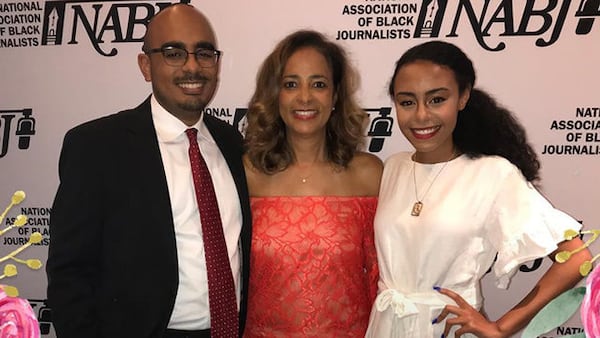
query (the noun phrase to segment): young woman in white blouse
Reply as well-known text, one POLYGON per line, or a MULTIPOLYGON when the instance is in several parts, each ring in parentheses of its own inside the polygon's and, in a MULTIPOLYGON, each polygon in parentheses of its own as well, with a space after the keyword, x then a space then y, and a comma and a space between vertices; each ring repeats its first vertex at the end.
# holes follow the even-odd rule
POLYGON ((392 155, 385 164, 375 222, 375 237, 380 273, 378 296, 372 310, 367 337, 509 337, 523 327, 546 303, 580 281, 579 264, 591 258, 588 250, 582 250, 565 263, 554 263, 523 300, 496 321, 492 321, 479 311, 482 304, 480 280, 491 267, 498 286, 505 288, 519 265, 536 258, 546 256, 553 258, 556 251, 573 250, 583 244, 579 239, 564 241, 564 231, 570 229, 579 230, 581 226, 575 219, 556 209, 537 191, 533 183, 539 179, 539 163, 532 147, 527 143, 525 131, 509 111, 498 106, 488 94, 475 88, 475 71, 469 58, 455 45, 439 41, 432 41, 410 48, 397 62, 389 90, 395 105, 399 127, 416 151, 392 155))

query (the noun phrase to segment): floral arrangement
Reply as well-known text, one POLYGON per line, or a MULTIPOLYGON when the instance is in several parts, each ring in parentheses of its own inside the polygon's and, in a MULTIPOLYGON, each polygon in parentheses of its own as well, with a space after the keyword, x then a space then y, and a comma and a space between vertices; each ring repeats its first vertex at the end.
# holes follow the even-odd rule
MULTIPOLYGON (((563 324, 579 310, 584 332, 562 337, 564 338, 571 338, 600 337, 600 269, 593 269, 593 262, 600 257, 600 253, 589 261, 585 261, 580 267, 579 271, 582 276, 586 277, 585 286, 574 288, 565 292, 546 305, 531 321, 523 332, 522 338, 535 338, 563 324)), ((600 236, 600 229, 578 232, 574 230, 566 230, 564 237, 566 240, 570 240, 578 236, 591 234, 592 236, 583 246, 573 251, 563 251, 556 254, 555 260, 560 263, 566 262, 572 255, 586 248, 600 236)))
MULTIPOLYGON (((40 334, 39 323, 28 301, 24 299, 18 298, 18 289, 13 286, 0 284, 0 338, 39 338, 40 334)), ((8 254, 0 258, 0 264, 9 260, 25 265, 29 268, 35 270, 40 269, 43 263, 38 259, 30 259, 24 260, 16 257, 24 250, 33 244, 39 243, 42 239, 42 235, 38 231, 31 234, 27 243, 8 254)), ((19 204, 27 197, 23 191, 16 191, 11 198, 11 202, 0 216, 0 225, 12 207, 19 204)), ((17 227, 25 225, 28 218, 24 215, 18 215, 10 225, 0 231, 0 236, 17 227)), ((5 264, 0 279, 16 276, 18 272, 16 264, 5 264)))
POLYGON ((28 301, 17 297, 8 296, 0 286, 0 337, 5 338, 36 338, 40 337, 40 330, 38 321, 28 301))

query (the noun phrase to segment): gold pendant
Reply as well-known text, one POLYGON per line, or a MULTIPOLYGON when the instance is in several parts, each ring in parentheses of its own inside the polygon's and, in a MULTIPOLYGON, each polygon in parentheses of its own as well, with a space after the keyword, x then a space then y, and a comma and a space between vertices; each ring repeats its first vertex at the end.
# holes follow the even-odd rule
POLYGON ((423 206, 422 202, 418 201, 414 203, 411 213, 412 216, 419 216, 423 207, 423 206))

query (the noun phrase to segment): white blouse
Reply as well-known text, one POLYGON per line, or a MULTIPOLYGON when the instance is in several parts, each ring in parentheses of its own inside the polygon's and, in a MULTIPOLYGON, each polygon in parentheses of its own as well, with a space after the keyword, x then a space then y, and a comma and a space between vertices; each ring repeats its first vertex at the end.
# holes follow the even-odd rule
POLYGON ((564 238, 564 231, 568 229, 579 230, 581 226, 576 220, 552 206, 523 176, 518 168, 502 157, 488 156, 472 159, 462 155, 447 163, 427 164, 412 162, 410 153, 399 153, 389 158, 385 164, 375 222, 375 238, 380 274, 378 295, 372 310, 367 337, 440 337, 445 327, 445 322, 431 324, 446 304, 455 304, 451 299, 433 290, 434 286, 448 288, 458 293, 475 308, 480 309, 482 301, 479 281, 491 266, 498 287, 507 288, 510 279, 520 264, 550 254, 564 238), (415 181, 423 206, 419 216, 412 216, 411 211, 415 202, 415 181))

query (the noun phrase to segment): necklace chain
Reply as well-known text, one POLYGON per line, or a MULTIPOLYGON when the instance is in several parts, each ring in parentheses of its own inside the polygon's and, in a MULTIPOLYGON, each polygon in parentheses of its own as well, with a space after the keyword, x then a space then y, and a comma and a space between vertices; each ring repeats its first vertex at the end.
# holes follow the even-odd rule
POLYGON ((434 177, 421 198, 419 198, 418 194, 416 178, 416 167, 414 158, 413 160, 413 180, 415 193, 415 197, 416 201, 413 206, 411 213, 412 216, 419 216, 422 210, 423 206, 423 200, 426 196, 430 190, 437 179, 448 164, 455 156, 455 152, 453 151, 449 159, 445 162, 441 168, 434 177))
MULTIPOLYGON (((311 164, 306 166, 306 169, 308 169, 308 174, 306 175, 300 175, 298 172, 297 176, 299 177, 301 183, 307 183, 312 176, 313 176, 315 169, 315 163, 313 163, 311 164)), ((300 170, 301 165, 298 165, 297 164, 298 168, 297 170, 300 170)))

